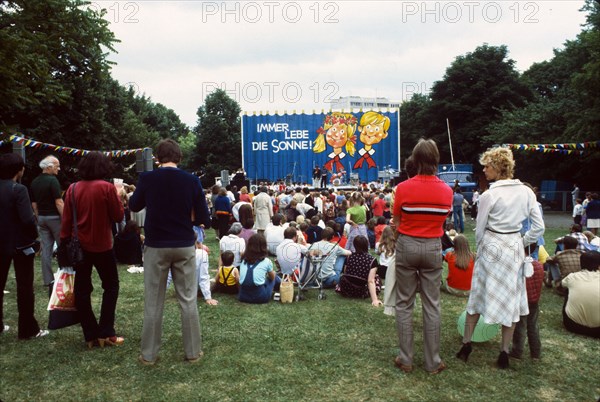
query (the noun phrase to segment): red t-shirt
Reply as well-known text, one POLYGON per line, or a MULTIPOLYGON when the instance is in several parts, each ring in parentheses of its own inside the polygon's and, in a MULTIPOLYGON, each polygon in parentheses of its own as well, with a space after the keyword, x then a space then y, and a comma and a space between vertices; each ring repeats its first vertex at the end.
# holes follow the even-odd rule
POLYGON ((345 248, 347 242, 347 238, 344 236, 341 237, 341 239, 336 235, 334 235, 330 241, 332 243, 338 243, 338 244, 341 248, 345 248), (339 239, 339 244, 338 242, 339 239))
POLYGON ((472 257, 467 270, 456 267, 456 256, 454 252, 449 252, 444 256, 444 260, 448 262, 448 275, 447 280, 448 286, 455 289, 462 290, 471 290, 471 283, 474 265, 474 260, 472 257))
MULTIPOLYGON (((78 238, 84 250, 91 252, 104 252, 113 248, 112 224, 121 221, 124 216, 124 209, 114 185, 103 180, 94 180, 92 181, 80 181, 76 183, 75 192, 75 197, 77 217, 78 238)), ((60 237, 62 239, 71 237, 73 216, 71 194, 73 185, 66 191, 60 237)))
POLYGON ((379 225, 376 225, 375 228, 374 232, 375 234, 376 243, 379 243, 383 230, 389 225, 383 224, 379 225))
POLYGON ((378 198, 373 202, 372 207, 373 216, 383 216, 384 209, 386 205, 386 201, 382 198, 378 198))
POLYGON ((393 215, 400 217, 400 224, 396 223, 398 232, 412 237, 429 238, 441 237, 443 233, 443 223, 452 209, 453 190, 447 184, 435 176, 418 175, 397 185, 396 190, 393 215))

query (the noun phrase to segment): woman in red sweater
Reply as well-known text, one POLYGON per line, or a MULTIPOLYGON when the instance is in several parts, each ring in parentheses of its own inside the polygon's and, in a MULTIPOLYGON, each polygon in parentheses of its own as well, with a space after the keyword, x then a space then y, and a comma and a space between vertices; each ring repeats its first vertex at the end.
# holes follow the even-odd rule
POLYGON ((443 257, 448 265, 448 276, 445 285, 445 290, 454 295, 459 296, 468 296, 471 288, 471 283, 475 258, 475 254, 471 252, 468 240, 465 236, 458 234, 454 240, 454 251, 450 251, 443 257))
POLYGON ((423 328, 425 369, 432 374, 436 374, 447 368, 439 356, 440 344, 440 287, 442 272, 442 254, 441 239, 445 219, 452 210, 452 189, 436 176, 439 159, 439 152, 434 141, 421 139, 414 148, 411 156, 417 175, 399 184, 396 188, 393 211, 393 224, 397 230, 396 253, 396 320, 400 351, 395 360, 395 365, 405 373, 413 370, 413 309, 418 286, 420 282, 420 295, 423 311, 423 328))
POLYGON ((114 326, 116 305, 119 291, 119 280, 115 256, 113 251, 112 224, 123 219, 124 209, 115 186, 103 179, 110 177, 113 165, 108 157, 100 152, 91 152, 81 160, 78 166, 79 174, 82 180, 71 185, 66 193, 61 228, 61 243, 73 235, 73 208, 76 207, 78 236, 84 255, 84 261, 75 268, 77 272, 74 291, 76 308, 79 313, 84 337, 89 349, 96 345, 121 345, 125 339, 116 335, 114 326), (92 265, 96 268, 102 283, 103 294, 99 321, 97 321, 91 305, 92 281, 92 265))

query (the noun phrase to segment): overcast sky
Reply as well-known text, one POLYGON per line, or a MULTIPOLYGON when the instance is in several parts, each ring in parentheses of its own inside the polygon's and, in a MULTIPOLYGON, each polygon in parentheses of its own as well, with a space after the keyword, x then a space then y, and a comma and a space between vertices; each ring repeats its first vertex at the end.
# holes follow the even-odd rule
POLYGON ((552 1, 316 1, 120 1, 94 1, 91 7, 106 8, 111 29, 122 42, 115 45, 119 53, 109 56, 117 65, 113 67, 113 76, 123 84, 132 84, 139 92, 175 111, 186 125, 195 126, 197 109, 214 87, 221 87, 239 102, 243 111, 274 112, 329 109, 328 100, 342 96, 387 97, 393 100, 406 100, 415 92, 428 92, 435 81, 442 79, 446 69, 456 57, 472 51, 481 44, 506 45, 519 71, 524 72, 532 63, 550 59, 555 48, 561 48, 566 40, 574 39, 581 30, 586 17, 580 10, 584 0, 552 1))

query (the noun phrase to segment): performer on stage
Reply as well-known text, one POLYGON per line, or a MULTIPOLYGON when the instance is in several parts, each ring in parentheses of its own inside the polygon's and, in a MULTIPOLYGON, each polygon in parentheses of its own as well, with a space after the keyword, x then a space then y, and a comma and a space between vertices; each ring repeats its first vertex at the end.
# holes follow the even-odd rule
POLYGON ((328 171, 324 165, 322 170, 321 171, 322 176, 321 177, 321 181, 322 187, 326 187, 327 183, 327 179, 328 171))
POLYGON ((320 167, 317 164, 313 170, 313 176, 312 174, 313 182, 313 187, 318 188, 320 188, 322 184, 321 181, 321 177, 322 175, 320 167))

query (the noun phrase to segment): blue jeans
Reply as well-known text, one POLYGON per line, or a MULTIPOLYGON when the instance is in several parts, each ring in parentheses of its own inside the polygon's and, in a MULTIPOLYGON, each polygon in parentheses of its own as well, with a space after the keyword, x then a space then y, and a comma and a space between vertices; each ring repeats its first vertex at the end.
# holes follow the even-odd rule
POLYGON ((340 274, 336 272, 335 274, 323 279, 322 280, 322 284, 323 288, 332 288, 336 286, 339 282, 340 276, 340 274))
POLYGON ((337 257, 336 262, 335 260, 334 270, 338 278, 340 277, 345 263, 346 257, 346 256, 341 255, 337 257))
POLYGON ((257 304, 262 304, 267 303, 270 301, 273 290, 279 290, 279 286, 282 280, 276 275, 274 280, 267 278, 264 284, 259 286, 253 285, 247 286, 241 285, 238 297, 239 301, 248 303, 257 304))
POLYGON ((464 231, 463 211, 462 206, 454 206, 453 209, 453 219, 455 230, 458 232, 463 233, 464 231))

